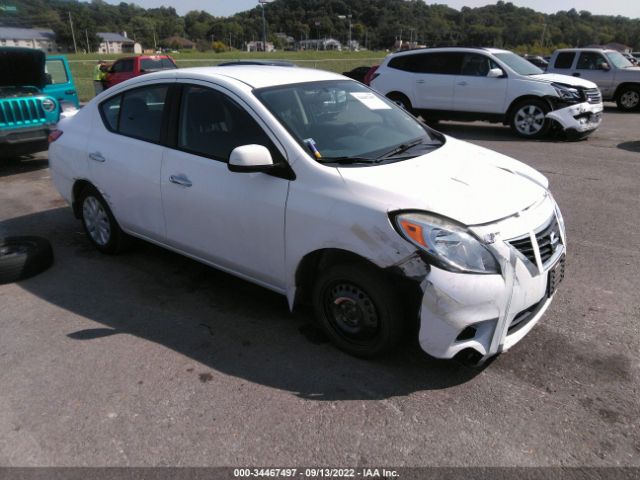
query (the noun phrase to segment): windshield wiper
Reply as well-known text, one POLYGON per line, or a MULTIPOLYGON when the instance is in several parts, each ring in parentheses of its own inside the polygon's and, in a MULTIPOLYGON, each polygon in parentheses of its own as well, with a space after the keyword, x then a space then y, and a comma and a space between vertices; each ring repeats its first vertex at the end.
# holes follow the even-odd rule
POLYGON ((332 163, 345 164, 366 163, 370 164, 371 163, 377 163, 377 160, 366 157, 348 156, 344 156, 342 157, 322 157, 316 160, 320 163, 332 163))
POLYGON ((435 144, 423 144, 424 138, 420 138, 413 141, 399 145, 392 150, 385 153, 376 159, 379 161, 398 156, 403 153, 416 146, 422 144, 426 147, 433 148, 439 146, 435 144))

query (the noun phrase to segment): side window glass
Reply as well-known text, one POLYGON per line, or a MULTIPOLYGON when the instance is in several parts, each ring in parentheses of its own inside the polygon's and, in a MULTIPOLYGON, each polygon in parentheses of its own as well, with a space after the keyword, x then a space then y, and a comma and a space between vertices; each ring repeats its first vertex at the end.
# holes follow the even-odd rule
POLYGON ((104 123, 107 128, 112 131, 117 132, 118 128, 118 121, 122 96, 123 95, 118 95, 111 98, 104 102, 100 105, 100 109, 104 123))
POLYGON ((133 63, 134 63, 133 59, 127 59, 129 60, 124 60, 122 63, 122 72, 132 72, 133 70, 133 63))
POLYGON ((123 61, 117 61, 113 64, 112 69, 112 71, 115 73, 121 73, 123 70, 123 61))
POLYGON ((490 59, 484 55, 474 54, 465 54, 462 65, 461 75, 470 76, 480 76, 485 77, 491 68, 492 68, 490 59))
POLYGON ((201 155, 224 161, 228 161, 231 151, 236 147, 249 144, 258 144, 268 147, 277 162, 277 157, 275 148, 267 135, 251 116, 242 107, 225 95, 212 89, 196 86, 186 86, 183 92, 180 116, 178 142, 178 148, 201 155))
POLYGON ((119 116, 119 133, 155 143, 159 143, 161 134, 163 110, 168 89, 167 85, 158 85, 131 90, 124 93, 121 105, 121 112, 119 116))
POLYGON ((597 70, 602 69, 602 64, 606 62, 604 57, 598 53, 594 52, 582 52, 579 57, 576 67, 576 69, 585 70, 597 70))
POLYGON ((458 75, 460 72, 463 55, 464 54, 452 52, 444 52, 440 53, 432 53, 416 55, 417 63, 416 70, 422 73, 444 74, 453 75, 458 75))
POLYGON ((52 85, 53 84, 64 84, 68 82, 67 73, 62 60, 47 60, 45 68, 47 74, 50 75, 52 85))
POLYGON ((575 52, 560 52, 556 58, 554 65, 555 68, 562 69, 567 69, 571 68, 575 56, 575 52))

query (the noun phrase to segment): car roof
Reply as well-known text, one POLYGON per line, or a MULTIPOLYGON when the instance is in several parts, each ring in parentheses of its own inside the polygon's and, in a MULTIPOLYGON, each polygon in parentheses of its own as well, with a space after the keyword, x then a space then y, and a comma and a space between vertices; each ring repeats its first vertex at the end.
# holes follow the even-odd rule
POLYGON ((254 88, 259 88, 316 81, 333 80, 351 80, 341 75, 323 70, 303 68, 294 68, 282 66, 252 65, 230 65, 221 67, 197 67, 160 71, 137 77, 142 80, 152 78, 156 79, 163 78, 186 78, 204 80, 218 79, 235 80, 254 88))
POLYGON ((417 53, 428 52, 482 52, 495 54, 496 53, 512 53, 511 51, 502 49, 485 47, 430 47, 426 48, 420 48, 414 49, 395 52, 389 56, 398 56, 409 55, 417 53))

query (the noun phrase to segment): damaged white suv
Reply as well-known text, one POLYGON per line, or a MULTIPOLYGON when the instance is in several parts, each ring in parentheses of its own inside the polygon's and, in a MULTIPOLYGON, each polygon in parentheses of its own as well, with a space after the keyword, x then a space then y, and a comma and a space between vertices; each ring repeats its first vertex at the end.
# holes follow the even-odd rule
POLYGON ((442 358, 471 354, 481 359, 508 349, 529 332, 547 309, 564 274, 565 232, 563 221, 544 176, 520 162, 433 131, 392 102, 355 81, 328 72, 272 66, 234 66, 158 72, 129 80, 99 95, 73 117, 62 120, 50 146, 49 157, 53 181, 84 226, 88 238, 103 253, 122 251, 130 235, 150 241, 285 295, 292 309, 299 301, 312 303, 319 323, 337 347, 357 356, 373 356, 396 346, 404 330, 419 322, 420 345, 431 355, 442 358))
POLYGON ((503 123, 510 126, 517 135, 527 138, 540 138, 547 134, 552 124, 557 125, 571 139, 587 137, 600 125, 603 110, 602 97, 595 83, 587 80, 559 74, 547 74, 525 59, 509 51, 490 48, 473 48, 451 47, 420 49, 395 53, 387 56, 375 73, 370 86, 415 114, 421 114, 426 120, 483 120, 503 123))

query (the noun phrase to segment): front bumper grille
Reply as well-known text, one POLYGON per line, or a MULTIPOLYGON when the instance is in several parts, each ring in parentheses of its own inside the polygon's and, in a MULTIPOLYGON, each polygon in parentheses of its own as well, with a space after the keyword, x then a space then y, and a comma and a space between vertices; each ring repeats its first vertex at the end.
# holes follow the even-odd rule
POLYGON ((591 104, 598 104, 602 102, 602 97, 600 91, 596 88, 594 89, 588 89, 584 90, 585 97, 587 102, 591 104))
POLYGON ((41 98, 29 98, 25 99, 8 99, 0 100, 0 128, 10 128, 36 126, 47 122, 47 117, 43 108, 41 98))
POLYGON ((533 235, 529 235, 508 241, 509 244, 534 265, 538 264, 536 257, 536 250, 540 258, 541 267, 544 267, 547 262, 551 259, 558 248, 563 243, 559 224, 554 214, 550 221, 533 235))

